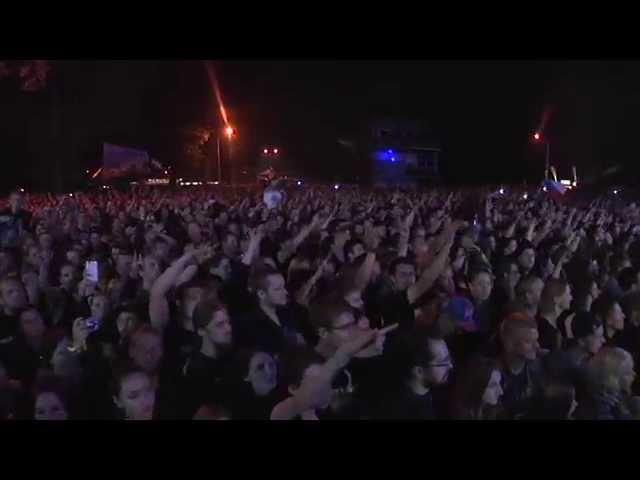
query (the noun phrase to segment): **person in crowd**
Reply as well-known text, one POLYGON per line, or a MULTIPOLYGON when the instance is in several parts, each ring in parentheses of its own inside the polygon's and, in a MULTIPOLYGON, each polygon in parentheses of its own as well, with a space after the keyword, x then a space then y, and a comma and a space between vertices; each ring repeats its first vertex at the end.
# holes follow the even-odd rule
POLYGON ((275 405, 284 398, 278 386, 278 363, 269 353, 253 350, 244 350, 237 353, 234 360, 235 365, 230 374, 232 378, 229 382, 234 382, 231 388, 232 399, 230 403, 234 419, 268 420, 275 405))
POLYGON ((155 417, 156 401, 156 392, 157 388, 152 378, 142 369, 130 363, 124 363, 115 367, 112 382, 113 402, 116 408, 115 418, 127 420, 150 420, 155 417))
POLYGON ((226 372, 233 359, 233 329, 225 305, 218 299, 213 296, 198 303, 193 314, 194 325, 198 334, 202 338, 200 350, 192 354, 186 362, 182 371, 185 381, 185 387, 188 391, 189 403, 186 407, 189 418, 193 415, 196 409, 205 404, 210 403, 218 404, 225 401, 224 383, 226 372))
POLYGON ((538 387, 542 372, 542 368, 538 359, 538 354, 540 347, 538 341, 539 336, 536 321, 524 313, 513 313, 502 322, 500 334, 503 350, 499 363, 502 377, 503 404, 508 419, 522 418, 527 412, 530 407, 531 400, 538 387))
POLYGON ((47 376, 39 379, 33 388, 33 419, 37 420, 58 421, 72 419, 70 404, 67 391, 62 381, 52 376, 47 376))
POLYGON ((494 361, 480 356, 471 360, 468 365, 461 369, 454 386, 453 409, 453 418, 461 420, 483 420, 496 418, 498 405, 503 394, 502 385, 502 374, 494 361))
POLYGON ((446 412, 438 411, 434 397, 434 390, 448 382, 453 366, 452 360, 446 343, 443 339, 432 336, 418 335, 414 334, 403 340, 404 346, 397 362, 397 380, 400 384, 385 402, 382 418, 431 420, 443 418, 446 412))
POLYGON ((634 362, 630 354, 622 349, 615 347, 605 347, 588 362, 588 395, 585 399, 580 401, 576 414, 577 418, 587 420, 625 420, 633 418, 630 411, 631 390, 635 377, 634 362))
POLYGON ((604 327, 604 332, 607 345, 614 346, 618 346, 622 341, 622 333, 625 327, 625 315, 620 304, 616 298, 608 294, 604 294, 593 304, 592 311, 598 316, 604 327))
POLYGON ((521 191, 421 189, 290 187, 279 181, 277 200, 267 202, 260 188, 211 186, 162 190, 140 187, 126 191, 77 192, 72 196, 15 192, 0 201, 0 411, 2 418, 256 419, 489 418, 627 418, 636 414, 632 363, 640 356, 638 276, 640 208, 602 197, 591 203, 571 191, 561 203, 542 192, 524 198, 521 191))
POLYGON ((547 281, 542 292, 539 307, 539 313, 537 318, 539 337, 539 343, 542 348, 549 351, 555 351, 561 348, 563 341, 563 326, 559 324, 561 316, 564 312, 569 310, 573 299, 571 287, 566 281, 559 280, 552 278, 547 281))

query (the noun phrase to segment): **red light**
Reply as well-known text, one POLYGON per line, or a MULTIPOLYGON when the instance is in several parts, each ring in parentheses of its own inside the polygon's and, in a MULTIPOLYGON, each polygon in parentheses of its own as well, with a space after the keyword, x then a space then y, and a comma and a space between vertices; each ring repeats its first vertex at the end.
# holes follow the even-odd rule
POLYGON ((541 137, 540 133, 536 132, 535 132, 533 136, 534 140, 539 140, 541 137))
POLYGON ((264 149, 263 152, 266 156, 268 153, 268 149, 264 149))
POLYGON ((236 131, 233 127, 229 126, 228 125, 225 129, 225 134, 229 137, 235 136, 236 132, 236 131))
POLYGON ((278 154, 279 152, 279 148, 278 150, 277 148, 273 150, 274 155, 275 154, 278 154))

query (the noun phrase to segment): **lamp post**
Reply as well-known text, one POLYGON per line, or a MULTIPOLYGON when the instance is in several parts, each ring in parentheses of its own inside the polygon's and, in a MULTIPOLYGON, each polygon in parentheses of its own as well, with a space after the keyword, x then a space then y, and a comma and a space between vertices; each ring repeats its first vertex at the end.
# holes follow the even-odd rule
POLYGON ((536 131, 533 135, 533 141, 537 143, 541 141, 545 144, 545 172, 544 176, 545 180, 549 180, 550 158, 550 145, 548 139, 544 138, 542 132, 536 131))
POLYGON ((237 136, 237 131, 233 126, 227 125, 224 129, 224 133, 227 138, 228 142, 228 153, 229 165, 231 174, 230 178, 232 186, 235 184, 235 170, 234 165, 232 159, 233 153, 233 149, 232 140, 237 136))

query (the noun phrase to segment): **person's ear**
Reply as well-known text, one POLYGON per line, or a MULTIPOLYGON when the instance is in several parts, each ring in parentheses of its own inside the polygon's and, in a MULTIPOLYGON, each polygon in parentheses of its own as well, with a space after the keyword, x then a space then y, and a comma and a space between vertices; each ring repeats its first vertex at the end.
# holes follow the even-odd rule
POLYGON ((288 388, 288 392, 294 397, 297 391, 299 389, 293 386, 289 386, 288 388))
POLYGON ((206 332, 204 328, 197 328, 197 330, 196 332, 199 336, 204 337, 206 334, 206 332))
POLYGON ((122 404, 118 398, 117 396, 113 396, 112 398, 115 405, 119 408, 124 408, 122 404))
POLYGON ((414 366, 413 371, 414 376, 419 378, 424 376, 425 374, 425 368, 421 366, 414 366))
POLYGON ((329 330, 325 328, 320 328, 318 331, 318 333, 319 337, 323 339, 327 337, 329 334, 329 330))

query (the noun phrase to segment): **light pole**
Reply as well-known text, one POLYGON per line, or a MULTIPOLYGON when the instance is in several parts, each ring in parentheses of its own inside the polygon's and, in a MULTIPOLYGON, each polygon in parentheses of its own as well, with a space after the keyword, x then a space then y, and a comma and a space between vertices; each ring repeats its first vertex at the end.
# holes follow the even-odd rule
POLYGON ((230 176, 231 184, 234 185, 235 183, 235 177, 234 166, 232 160, 233 149, 232 146, 232 140, 236 137, 237 133, 236 129, 228 124, 224 129, 224 133, 229 141, 228 148, 228 154, 229 166, 231 174, 230 176))
POLYGON ((533 141, 537 143, 541 141, 545 144, 545 172, 544 176, 545 180, 549 180, 550 160, 550 145, 548 139, 544 138, 542 132, 536 131, 533 135, 533 141))

